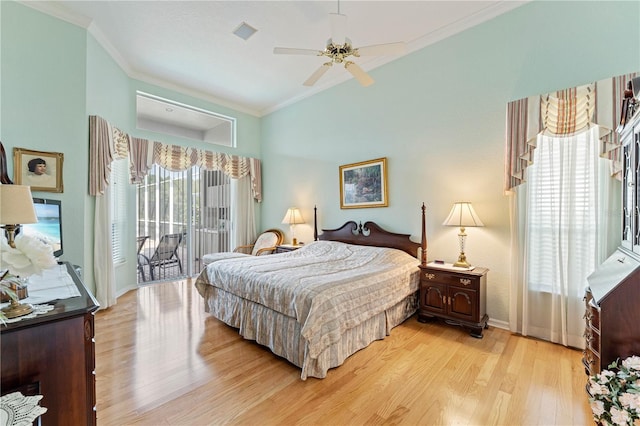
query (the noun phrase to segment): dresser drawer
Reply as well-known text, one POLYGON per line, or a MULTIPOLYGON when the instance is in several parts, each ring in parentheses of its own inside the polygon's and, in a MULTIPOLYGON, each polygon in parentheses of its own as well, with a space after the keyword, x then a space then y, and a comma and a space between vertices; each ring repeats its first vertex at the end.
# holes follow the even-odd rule
POLYGON ((582 361, 585 368, 586 374, 590 376, 600 373, 600 357, 589 348, 586 348, 583 352, 583 357, 582 361))
POLYGON ((600 330, 600 309, 597 307, 589 303, 587 306, 585 313, 585 318, 588 325, 595 329, 600 330))
POLYGON ((463 275, 432 269, 422 270, 421 280, 423 280, 459 286, 460 287, 478 289, 480 280, 480 276, 463 275))
POLYGON ((590 327, 587 327, 584 334, 586 347, 591 349, 594 352, 600 354, 600 335, 598 331, 590 327))

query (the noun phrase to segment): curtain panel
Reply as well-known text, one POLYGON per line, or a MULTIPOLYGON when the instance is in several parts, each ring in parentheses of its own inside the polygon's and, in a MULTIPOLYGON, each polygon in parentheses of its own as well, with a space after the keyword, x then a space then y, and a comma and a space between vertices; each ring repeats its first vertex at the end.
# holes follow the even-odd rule
POLYGON ((618 135, 615 130, 620 118, 621 106, 627 81, 639 75, 640 73, 632 73, 581 86, 517 100, 507 103, 504 191, 510 194, 514 188, 525 181, 525 170, 533 161, 533 151, 536 146, 537 135, 541 133, 550 136, 570 136, 581 132, 597 124, 600 129, 601 157, 611 159, 611 175, 619 179, 622 168, 618 135))

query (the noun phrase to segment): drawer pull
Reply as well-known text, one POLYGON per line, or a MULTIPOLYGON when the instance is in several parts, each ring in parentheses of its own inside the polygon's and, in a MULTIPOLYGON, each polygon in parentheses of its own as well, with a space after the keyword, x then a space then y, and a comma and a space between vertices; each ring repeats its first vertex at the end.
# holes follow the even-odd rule
POLYGON ((471 283, 471 279, 464 278, 460 278, 460 283, 466 286, 466 285, 470 285, 471 283))
POLYGON ((430 280, 432 280, 436 278, 435 274, 429 273, 425 273, 425 277, 430 280))

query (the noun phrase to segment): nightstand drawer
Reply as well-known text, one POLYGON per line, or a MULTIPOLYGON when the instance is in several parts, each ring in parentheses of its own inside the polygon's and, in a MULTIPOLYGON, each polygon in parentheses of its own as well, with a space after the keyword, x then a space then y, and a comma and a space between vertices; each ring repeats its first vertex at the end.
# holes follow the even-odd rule
POLYGON ((477 289, 480 281, 480 276, 464 275, 432 269, 422 270, 421 279, 428 281, 436 282, 464 287, 477 289))

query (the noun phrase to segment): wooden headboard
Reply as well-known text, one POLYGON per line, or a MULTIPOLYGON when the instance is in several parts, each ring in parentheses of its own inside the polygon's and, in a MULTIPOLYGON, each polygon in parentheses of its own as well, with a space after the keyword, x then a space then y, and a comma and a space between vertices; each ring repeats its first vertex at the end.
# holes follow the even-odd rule
POLYGON ((393 233, 385 230, 375 223, 370 221, 358 224, 353 221, 349 221, 340 227, 335 229, 322 229, 322 234, 318 234, 317 223, 317 207, 314 207, 314 240, 324 240, 337 241, 351 244, 394 248, 402 250, 417 258, 421 248, 421 261, 422 265, 426 265, 427 251, 427 245, 425 225, 425 212, 426 208, 423 202, 422 209, 422 236, 421 243, 417 243, 410 240, 410 234, 405 234, 393 233))

